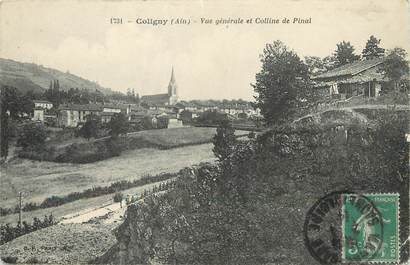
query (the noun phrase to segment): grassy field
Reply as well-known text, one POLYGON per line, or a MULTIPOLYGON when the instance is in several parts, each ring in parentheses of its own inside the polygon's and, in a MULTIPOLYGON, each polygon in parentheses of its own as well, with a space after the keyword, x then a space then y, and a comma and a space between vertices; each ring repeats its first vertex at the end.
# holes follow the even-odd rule
POLYGON ((94 186, 106 186, 113 182, 121 180, 132 180, 145 175, 155 175, 164 172, 176 172, 185 167, 202 162, 213 161, 212 144, 203 144, 163 150, 148 148, 125 151, 119 156, 96 162, 87 164, 80 164, 58 163, 42 161, 34 161, 26 159, 14 159, 7 164, 1 166, 0 191, 0 206, 5 207, 14 207, 17 203, 18 192, 22 191, 24 194, 23 203, 31 201, 35 202, 39 202, 52 195, 64 195, 76 191, 81 191, 94 186))
POLYGON ((17 263, 43 263, 64 264, 68 263, 75 264, 81 263, 83 264, 105 253, 116 241, 114 236, 111 231, 113 227, 108 225, 76 224, 67 224, 65 225, 57 225, 36 231, 18 238, 1 246, 0 247, 1 258, 10 257, 17 257, 17 263))
POLYGON ((162 129, 157 130, 143 131, 128 134, 128 137, 133 138, 139 138, 143 141, 151 144, 156 147, 164 149, 193 144, 207 143, 211 141, 212 137, 215 135, 216 129, 214 128, 187 127, 186 127, 182 128, 162 129))
MULTIPOLYGON (((183 128, 160 129, 156 130, 142 131, 127 134, 129 135, 126 136, 132 140, 139 139, 150 146, 162 149, 168 149, 183 146, 201 144, 206 143, 210 143, 212 139, 216 132, 216 128, 204 127, 181 127, 183 128)), ((250 132, 238 130, 234 133, 239 136, 246 135, 250 132)))

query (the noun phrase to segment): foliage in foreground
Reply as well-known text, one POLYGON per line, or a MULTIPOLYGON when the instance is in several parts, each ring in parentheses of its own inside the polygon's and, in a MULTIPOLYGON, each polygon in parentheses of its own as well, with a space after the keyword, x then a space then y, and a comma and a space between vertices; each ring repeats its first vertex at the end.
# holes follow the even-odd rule
MULTIPOLYGON (((253 140, 239 142, 232 146, 234 150, 228 157, 214 166, 208 165, 197 169, 194 174, 180 177, 175 184, 175 188, 161 196, 151 196, 145 199, 144 203, 129 206, 126 220, 116 234, 119 241, 127 246, 128 255, 126 257, 128 263, 146 263, 154 259, 171 264, 229 264, 304 263, 306 256, 300 254, 306 252, 303 242, 302 231, 305 213, 315 200, 327 193, 337 190, 346 190, 365 192, 401 192, 401 207, 408 207, 408 145, 405 139, 406 125, 406 117, 389 116, 380 120, 374 127, 353 124, 349 125, 309 126, 293 127, 287 126, 277 127, 253 140)), ((402 225, 408 225, 408 215, 404 212, 400 221, 402 225)), ((408 232, 404 231, 400 236, 402 240, 408 237, 408 232)), ((409 253, 402 253, 403 259, 409 253)))
POLYGON ((43 221, 36 217, 33 218, 33 222, 32 223, 28 223, 24 220, 20 226, 19 222, 16 226, 13 226, 9 224, 1 224, 0 227, 0 245, 1 245, 14 239, 18 237, 29 233, 40 229, 48 227, 55 224, 56 223, 54 219, 53 215, 50 214, 49 216, 44 216, 44 217, 43 221))

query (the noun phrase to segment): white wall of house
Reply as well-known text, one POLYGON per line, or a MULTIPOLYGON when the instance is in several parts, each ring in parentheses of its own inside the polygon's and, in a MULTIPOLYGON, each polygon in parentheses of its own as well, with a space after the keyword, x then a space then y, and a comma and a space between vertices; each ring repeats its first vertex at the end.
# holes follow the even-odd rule
POLYGON ((169 128, 175 128, 184 127, 182 123, 182 120, 178 120, 177 118, 169 118, 168 127, 169 128))
POLYGON ((122 111, 120 110, 122 109, 118 108, 104 107, 103 110, 103 112, 108 112, 119 113, 122 111))
POLYGON ((39 102, 35 102, 34 104, 35 108, 39 108, 50 109, 54 106, 53 105, 52 103, 39 102))
POLYGON ((35 109, 34 111, 33 120, 35 121, 39 121, 44 122, 44 110, 42 109, 35 109))
POLYGON ((376 97, 380 96, 381 86, 381 84, 380 83, 376 83, 375 86, 375 97, 376 97))

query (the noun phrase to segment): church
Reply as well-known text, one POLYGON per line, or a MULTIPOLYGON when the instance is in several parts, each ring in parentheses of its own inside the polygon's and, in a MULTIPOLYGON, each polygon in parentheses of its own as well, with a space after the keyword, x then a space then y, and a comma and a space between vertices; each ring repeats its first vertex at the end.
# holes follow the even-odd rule
POLYGON ((154 106, 166 106, 175 105, 178 101, 177 90, 177 86, 174 73, 174 69, 172 67, 171 78, 168 87, 168 93, 164 94, 159 94, 142 96, 141 98, 141 102, 143 102, 149 105, 154 106))

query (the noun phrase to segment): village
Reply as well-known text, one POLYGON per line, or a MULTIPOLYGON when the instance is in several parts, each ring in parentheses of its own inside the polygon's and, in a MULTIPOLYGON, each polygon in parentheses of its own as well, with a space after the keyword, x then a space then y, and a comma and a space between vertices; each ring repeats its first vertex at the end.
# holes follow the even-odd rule
MULTIPOLYGON (((112 103, 64 104, 55 107, 52 102, 44 99, 33 100, 33 107, 31 120, 50 126, 65 128, 75 128, 84 124, 90 115, 96 115, 103 125, 109 123, 113 116, 120 113, 124 115, 131 126, 136 127, 145 121, 149 123, 151 128, 164 128, 164 124, 158 127, 158 119, 166 120, 165 128, 174 128, 192 125, 196 119, 205 112, 217 112, 225 115, 233 121, 238 120, 247 121, 261 117, 260 110, 253 108, 249 102, 240 100, 236 102, 222 101, 188 101, 180 100, 177 93, 177 86, 173 68, 168 86, 168 93, 142 96, 138 103, 134 103, 118 100, 112 103)), ((389 81, 382 72, 383 58, 377 58, 368 60, 360 61, 344 65, 343 67, 312 76, 313 87, 320 96, 316 101, 318 102, 330 100, 335 104, 344 104, 359 99, 376 99, 381 95, 382 85, 387 85, 389 81)), ((51 80, 51 88, 56 81, 51 80)), ((367 102, 362 100, 362 104, 367 102)))
MULTIPOLYGON (((173 68, 168 88, 168 93, 162 94, 142 96, 139 103, 130 103, 118 101, 114 103, 63 104, 56 108, 51 101, 43 100, 33 100, 34 107, 32 120, 37 122, 62 128, 71 128, 80 126, 86 122, 89 115, 96 115, 100 120, 104 124, 108 123, 115 114, 122 113, 131 125, 140 124, 144 121, 148 121, 152 128, 158 128, 158 119, 166 119, 168 124, 164 127, 170 128, 183 127, 181 126, 192 124, 194 119, 204 112, 211 111, 222 113, 227 115, 233 119, 245 119, 260 116, 258 112, 252 108, 249 102, 242 101, 236 102, 219 102, 212 104, 212 102, 192 102, 180 101, 178 98, 176 81, 173 68)), ((51 86, 53 88, 53 80, 51 86)))

